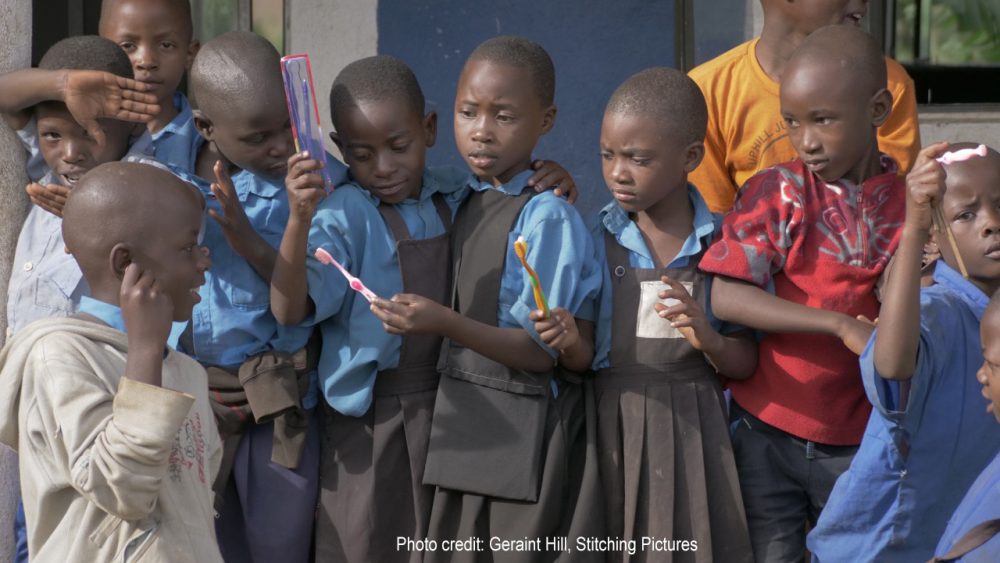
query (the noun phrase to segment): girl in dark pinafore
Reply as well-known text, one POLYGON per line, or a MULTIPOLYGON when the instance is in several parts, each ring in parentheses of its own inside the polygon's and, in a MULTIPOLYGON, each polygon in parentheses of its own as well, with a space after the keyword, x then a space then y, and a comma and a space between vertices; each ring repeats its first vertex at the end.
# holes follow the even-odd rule
POLYGON ((604 178, 615 200, 603 209, 594 235, 599 262, 604 268, 604 282, 598 304, 595 364, 600 471, 608 513, 608 536, 637 541, 634 555, 625 549, 608 554, 608 561, 665 561, 732 562, 753 561, 729 434, 719 376, 748 377, 756 362, 755 342, 721 326, 712 316, 707 301, 710 280, 697 270, 698 259, 711 242, 718 221, 685 176, 702 160, 706 118, 705 100, 695 84, 680 71, 655 67, 632 76, 614 92, 603 118, 600 145, 604 178), (659 542, 642 549, 643 537, 659 542))

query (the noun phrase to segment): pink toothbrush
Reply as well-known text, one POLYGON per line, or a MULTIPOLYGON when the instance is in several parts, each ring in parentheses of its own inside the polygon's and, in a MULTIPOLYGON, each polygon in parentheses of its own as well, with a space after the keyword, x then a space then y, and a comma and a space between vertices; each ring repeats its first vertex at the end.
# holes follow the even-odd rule
POLYGON ((317 260, 324 264, 335 266, 346 279, 352 289, 359 293, 371 303, 377 298, 377 295, 365 286, 363 282, 348 271, 330 254, 322 248, 317 248, 314 254, 317 260))
POLYGON ((968 160, 975 156, 983 157, 987 156, 987 147, 981 144, 974 148, 969 148, 946 152, 942 156, 937 158, 937 161, 944 165, 948 165, 957 162, 968 160))

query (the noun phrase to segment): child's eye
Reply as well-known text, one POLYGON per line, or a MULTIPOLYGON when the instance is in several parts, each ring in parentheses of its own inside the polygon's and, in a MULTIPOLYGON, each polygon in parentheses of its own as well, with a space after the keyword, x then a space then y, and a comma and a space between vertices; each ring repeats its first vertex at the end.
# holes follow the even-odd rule
POLYGON ((825 117, 817 117, 815 120, 816 123, 820 125, 827 125, 831 123, 832 123, 832 118, 823 116, 825 117))
POLYGON ((401 145, 392 146, 392 148, 393 152, 398 153, 403 153, 407 151, 410 145, 408 142, 407 144, 401 145))
POLYGON ((608 151, 601 151, 600 154, 601 158, 604 160, 610 161, 612 158, 612 154, 608 151))
POLYGON ((954 221, 967 221, 972 220, 975 216, 974 212, 968 211, 964 211, 955 216, 954 221))
POLYGON ((250 145, 258 145, 264 142, 266 137, 263 133, 258 133, 242 139, 243 142, 250 145))
POLYGON ((469 109, 461 109, 458 111, 458 115, 464 118, 469 119, 474 118, 475 116, 475 112, 469 109))
POLYGON ((160 43, 160 47, 164 49, 171 49, 175 47, 174 43, 167 41, 165 41, 160 43))
POLYGON ((515 117, 510 115, 504 114, 498 114, 496 120, 500 123, 511 123, 515 121, 515 117))
POLYGON ((798 122, 794 119, 786 117, 784 119, 785 123, 789 128, 793 128, 798 127, 798 122))
POLYGON ((135 48, 135 44, 130 41, 126 41, 119 44, 122 49, 126 51, 126 52, 134 49, 135 48))
POLYGON ((649 163, 649 159, 641 158, 635 158, 635 157, 631 159, 633 163, 634 163, 639 166, 644 166, 648 164, 649 163))
POLYGON ((352 159, 358 162, 364 162, 370 159, 371 155, 371 151, 352 151, 351 156, 352 159))
POLYGON ((40 135, 44 140, 51 141, 57 141, 61 138, 60 134, 53 132, 45 132, 40 135))

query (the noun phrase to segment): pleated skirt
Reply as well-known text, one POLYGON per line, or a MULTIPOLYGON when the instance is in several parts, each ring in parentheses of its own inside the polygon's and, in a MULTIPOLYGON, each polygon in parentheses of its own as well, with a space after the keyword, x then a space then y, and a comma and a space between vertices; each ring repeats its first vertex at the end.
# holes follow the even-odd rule
POLYGON ((557 398, 551 399, 546 420, 544 457, 538 502, 513 501, 437 488, 434 497, 428 536, 440 544, 444 540, 477 538, 482 539, 483 551, 461 552, 438 550, 425 552, 424 560, 428 562, 578 562, 603 561, 604 553, 575 551, 576 537, 605 537, 604 508, 597 463, 596 415, 592 382, 586 381, 582 384, 562 384, 557 398), (537 544, 511 544, 509 548, 491 549, 490 542, 538 540, 537 544), (546 543, 547 538, 562 540, 560 544, 546 543))
POLYGON ((608 552, 607 561, 694 562, 751 562, 753 557, 720 386, 714 374, 701 373, 672 377, 661 373, 637 374, 615 370, 601 370, 595 380, 598 421, 599 465, 608 514, 608 535, 613 538, 634 539, 639 546, 633 555, 624 551, 608 552), (660 541, 659 546, 640 548, 643 538, 660 541))
POLYGON ((324 435, 321 444, 320 501, 316 521, 316 563, 420 562, 422 556, 420 552, 397 547, 397 538, 423 539, 426 534, 434 488, 422 484, 438 378, 436 370, 418 372, 383 374, 377 376, 373 404, 362 417, 349 417, 336 412, 323 402, 325 409, 324 435))

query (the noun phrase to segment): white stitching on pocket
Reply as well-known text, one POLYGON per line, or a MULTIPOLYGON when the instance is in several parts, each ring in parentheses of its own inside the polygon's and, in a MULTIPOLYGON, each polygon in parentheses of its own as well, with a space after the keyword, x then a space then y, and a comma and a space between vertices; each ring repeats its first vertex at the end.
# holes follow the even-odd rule
MULTIPOLYGON (((639 338, 660 339, 670 339, 683 338, 682 334, 675 328, 671 326, 669 321, 660 317, 654 307, 654 303, 662 303, 668 307, 680 303, 675 299, 661 300, 658 295, 659 292, 669 289, 669 286, 658 280, 640 282, 640 299, 636 316, 637 320, 635 336, 639 338)), ((681 282, 687 291, 693 294, 693 282, 681 282)))

